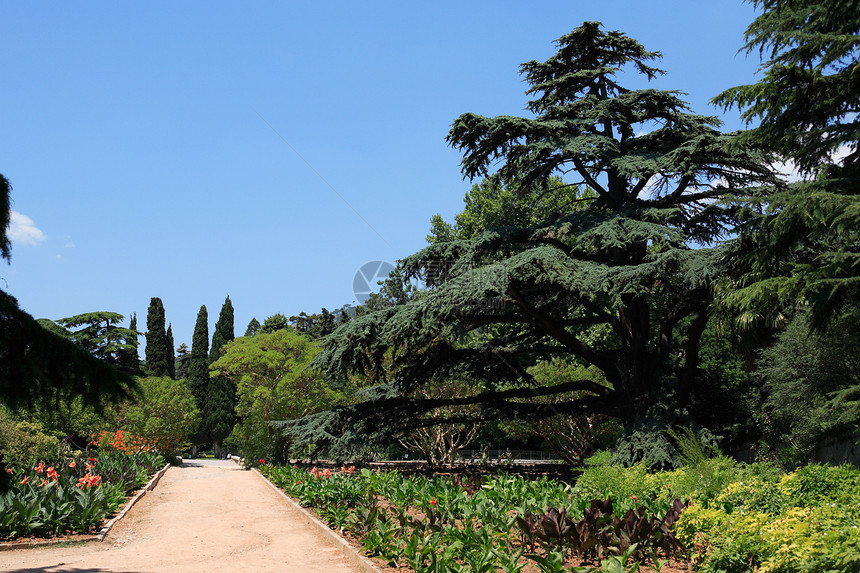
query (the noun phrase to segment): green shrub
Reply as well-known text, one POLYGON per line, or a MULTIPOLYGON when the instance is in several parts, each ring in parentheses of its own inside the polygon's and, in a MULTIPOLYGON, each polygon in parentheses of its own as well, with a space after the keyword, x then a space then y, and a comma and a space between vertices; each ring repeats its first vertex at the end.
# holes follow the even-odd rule
POLYGON ((860 488, 860 470, 849 465, 833 466, 818 464, 810 464, 784 476, 780 482, 779 488, 788 498, 791 505, 802 507, 809 507, 818 505, 826 500, 839 500, 860 488))
POLYGON ((0 452, 6 467, 26 466, 39 459, 53 458, 57 456, 60 448, 60 442, 56 437, 46 433, 41 425, 37 422, 15 421, 6 409, 0 409, 0 452))

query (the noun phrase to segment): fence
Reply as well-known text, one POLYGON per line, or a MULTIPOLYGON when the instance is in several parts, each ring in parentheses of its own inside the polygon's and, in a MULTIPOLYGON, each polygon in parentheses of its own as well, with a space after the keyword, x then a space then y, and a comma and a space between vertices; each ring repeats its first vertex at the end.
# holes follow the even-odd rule
POLYGON ((470 450, 464 449, 459 452, 458 459, 464 461, 485 459, 492 460, 533 461, 560 461, 560 459, 555 453, 536 450, 470 450))

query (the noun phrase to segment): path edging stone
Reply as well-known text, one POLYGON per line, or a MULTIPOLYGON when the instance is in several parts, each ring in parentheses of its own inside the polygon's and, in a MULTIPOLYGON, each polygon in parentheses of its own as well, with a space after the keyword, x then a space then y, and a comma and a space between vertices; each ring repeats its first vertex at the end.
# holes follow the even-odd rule
POLYGON ((308 523, 314 526, 325 536, 331 539, 339 549, 341 553, 345 556, 364 573, 381 573, 381 571, 366 557, 360 553, 339 535, 307 510, 291 498, 262 474, 257 468, 250 468, 255 473, 279 495, 286 501, 290 508, 295 510, 302 514, 308 521, 308 523))
POLYGON ((105 537, 116 523, 125 516, 132 507, 147 493, 155 488, 161 478, 172 465, 167 463, 162 469, 158 471, 138 493, 128 501, 120 513, 113 518, 106 524, 102 528, 96 536, 99 541, 103 541, 105 537))
POLYGON ((163 468, 156 473, 143 488, 142 488, 130 499, 126 503, 122 510, 118 514, 102 527, 98 533, 93 535, 74 536, 49 539, 39 539, 24 543, 18 542, 6 542, 0 543, 0 551, 4 551, 44 547, 65 543, 86 543, 96 541, 101 542, 117 522, 128 513, 128 511, 148 492, 155 488, 163 475, 172 465, 167 463, 163 468))

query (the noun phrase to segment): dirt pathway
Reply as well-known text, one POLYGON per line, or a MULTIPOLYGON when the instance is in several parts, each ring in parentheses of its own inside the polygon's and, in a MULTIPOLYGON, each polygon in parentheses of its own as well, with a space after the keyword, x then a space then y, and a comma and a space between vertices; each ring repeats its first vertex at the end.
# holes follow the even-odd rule
POLYGON ((104 541, 60 547, 29 549, 0 552, 0 571, 75 573, 239 572, 358 573, 358 567, 346 558, 331 539, 321 533, 299 512, 293 508, 256 473, 243 470, 231 461, 193 461, 168 469, 156 488, 141 499, 111 531, 104 541))

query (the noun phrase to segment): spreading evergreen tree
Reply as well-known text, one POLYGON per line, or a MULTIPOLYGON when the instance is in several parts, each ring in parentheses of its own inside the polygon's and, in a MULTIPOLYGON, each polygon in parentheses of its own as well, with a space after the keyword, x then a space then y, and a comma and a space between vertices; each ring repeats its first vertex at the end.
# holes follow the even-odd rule
POLYGON ((280 313, 277 313, 266 318, 260 330, 260 332, 267 334, 280 330, 289 328, 289 322, 286 316, 280 313))
POLYGON ((248 337, 252 337, 257 334, 257 332, 262 328, 259 322, 256 318, 252 318, 247 327, 244 336, 248 337))
POLYGON ((122 315, 112 312, 101 311, 81 314, 60 319, 56 322, 66 329, 71 340, 95 356, 117 367, 121 367, 124 354, 137 349, 127 341, 137 335, 135 331, 117 325, 125 319, 122 315))
POLYGON ((167 375, 172 379, 176 379, 176 360, 174 352, 174 339, 172 331, 172 324, 169 324, 166 332, 167 346, 169 351, 168 358, 168 370, 167 375))
POLYGON ((145 356, 145 365, 146 373, 151 376, 168 376, 170 371, 170 363, 172 355, 172 350, 168 345, 164 308, 161 299, 157 297, 152 297, 147 314, 147 326, 145 356))
POLYGON ((200 417, 200 422, 197 431, 191 440, 196 444, 204 443, 208 440, 205 427, 206 413, 206 400, 209 390, 210 381, 209 368, 209 349, 208 314, 206 306, 202 305, 199 310, 194 329, 187 378, 187 383, 195 400, 200 417))
POLYGON ((726 108, 737 106, 747 122, 759 121, 758 125, 741 136, 746 142, 774 152, 795 165, 809 179, 780 187, 767 197, 747 197, 747 220, 738 244, 736 260, 747 265, 748 272, 727 301, 747 323, 801 299, 813 304, 812 326, 821 331, 845 302, 856 304, 860 296, 860 115, 860 2, 853 0, 818 2, 811 0, 756 0, 752 3, 764 11, 746 30, 744 51, 758 51, 765 58, 764 75, 758 83, 729 89, 714 99, 726 108))
MULTIPOLYGON (((223 441, 230 433, 235 423, 236 388, 234 383, 224 376, 212 376, 206 398, 206 411, 205 426, 214 445, 216 458, 221 456, 221 445, 223 441)), ((223 305, 213 334, 209 360, 210 365, 218 359, 223 353, 225 346, 234 339, 234 314, 232 304, 228 295, 223 305)))
POLYGON ((537 225, 494 227, 473 238, 441 241, 405 259, 399 267, 404 279, 422 279, 428 288, 406 301, 357 318, 327 337, 315 363, 333 379, 359 373, 377 384, 358 403, 282 425, 282 430, 317 446, 347 441, 360 434, 388 434, 440 422, 430 411, 469 405, 478 406, 443 422, 542 418, 565 412, 604 414, 632 425, 660 404, 681 408, 690 401, 698 370, 698 346, 707 321, 714 281, 726 271, 719 239, 735 229, 734 211, 717 201, 772 179, 763 157, 718 131, 719 119, 693 114, 675 91, 623 88, 616 77, 623 68, 651 79, 663 72, 649 64, 660 56, 620 32, 604 32, 597 22, 587 22, 558 41, 558 53, 545 62, 530 61, 521 67, 534 99, 527 106, 535 117, 461 115, 453 124, 447 141, 464 152, 463 173, 468 178, 489 177, 520 191, 561 194, 560 204, 585 198, 580 206, 549 215, 537 225), (534 361, 555 356, 597 367, 607 383, 574 378, 543 387, 526 370, 534 361), (463 395, 439 399, 421 397, 422 387, 459 377, 474 382, 463 395), (566 177, 564 186, 554 183, 559 175, 566 177), (561 397, 548 405, 545 396, 561 397))

